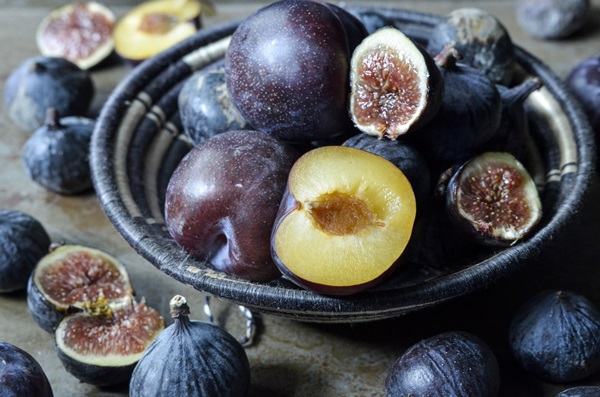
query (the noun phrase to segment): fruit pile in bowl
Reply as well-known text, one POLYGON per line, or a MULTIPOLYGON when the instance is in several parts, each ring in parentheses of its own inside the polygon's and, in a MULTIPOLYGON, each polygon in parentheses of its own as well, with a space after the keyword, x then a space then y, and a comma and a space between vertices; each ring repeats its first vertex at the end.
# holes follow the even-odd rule
POLYGON ((319 1, 276 1, 244 19, 206 29, 136 67, 111 96, 100 114, 92 140, 91 161, 95 189, 108 218, 136 251, 164 273, 209 294, 256 310, 308 321, 331 322, 367 321, 395 316, 474 291, 526 265, 565 224, 587 191, 593 162, 590 128, 580 109, 557 78, 542 62, 511 42, 509 34, 493 16, 477 9, 458 9, 447 17, 370 6, 345 8, 319 1), (474 34, 464 28, 480 24, 493 27, 474 34))

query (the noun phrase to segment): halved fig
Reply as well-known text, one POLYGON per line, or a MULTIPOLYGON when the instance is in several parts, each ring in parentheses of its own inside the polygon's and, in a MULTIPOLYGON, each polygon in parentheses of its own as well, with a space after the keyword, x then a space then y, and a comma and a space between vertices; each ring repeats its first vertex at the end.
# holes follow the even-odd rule
POLYGON ((82 382, 100 386, 116 385, 128 382, 135 366, 146 349, 165 327, 164 320, 158 312, 144 303, 132 300, 128 302, 110 303, 100 298, 96 305, 82 312, 67 315, 59 324, 55 333, 55 344, 58 357, 67 371, 82 382))
POLYGON ((89 2, 75 2, 56 8, 43 18, 36 31, 36 43, 42 55, 47 56, 65 58, 85 70, 97 65, 111 54, 114 49, 114 43, 112 35, 116 20, 115 15, 111 9, 98 2, 91 1, 89 2))
POLYGON ((203 7, 201 2, 197 0, 151 0, 143 3, 133 8, 118 21, 112 35, 115 42, 115 51, 124 59, 136 64, 161 52, 194 34, 201 27, 201 15, 203 7))
POLYGON ((53 332, 61 320, 68 314, 82 311, 83 309, 92 307, 99 298, 113 303, 122 302, 128 302, 134 294, 126 269, 117 259, 97 249, 76 245, 63 245, 54 248, 38 262, 28 282, 27 299, 29 310, 34 320, 40 327, 48 332, 53 332))
POLYGON ((391 27, 385 27, 371 34, 357 47, 352 56, 350 80, 351 84, 350 113, 357 128, 367 134, 395 139, 431 119, 440 107, 443 90, 443 83, 440 72, 431 56, 427 52, 398 29, 391 27))
POLYGON ((456 226, 465 230, 480 243, 491 246, 509 246, 526 237, 535 227, 542 217, 542 205, 536 185, 525 167, 512 154, 501 152, 486 152, 470 160, 460 167, 450 180, 446 193, 446 202, 450 217, 456 226))

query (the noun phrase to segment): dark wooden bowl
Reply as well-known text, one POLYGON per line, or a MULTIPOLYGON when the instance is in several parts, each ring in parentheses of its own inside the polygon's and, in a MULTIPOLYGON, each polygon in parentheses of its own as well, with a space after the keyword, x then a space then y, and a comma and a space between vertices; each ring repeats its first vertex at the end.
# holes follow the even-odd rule
MULTIPOLYGON (((582 112, 563 84, 546 65, 517 46, 517 60, 522 73, 539 77, 545 86, 527 100, 533 134, 529 167, 542 193, 544 212, 543 223, 534 236, 467 266, 399 272, 391 280, 371 290, 349 297, 328 297, 301 289, 283 278, 269 283, 254 283, 232 277, 211 269, 210 264, 190 257, 171 238, 164 225, 163 210, 164 192, 170 176, 180 160, 191 149, 183 136, 177 108, 177 96, 184 81, 196 70, 224 56, 230 36, 239 22, 232 22, 221 26, 200 31, 196 36, 137 66, 112 94, 101 112, 92 141, 91 160, 95 188, 104 211, 115 227, 138 253, 167 275, 216 297, 259 311, 306 321, 329 322, 351 322, 368 321, 396 316, 454 298, 484 287, 521 268, 560 232, 580 205, 592 179, 595 150, 591 129, 582 112)), ((439 21, 441 17, 398 9, 382 9, 360 7, 352 10, 358 14, 382 15, 415 40, 425 42, 432 26, 439 21)))

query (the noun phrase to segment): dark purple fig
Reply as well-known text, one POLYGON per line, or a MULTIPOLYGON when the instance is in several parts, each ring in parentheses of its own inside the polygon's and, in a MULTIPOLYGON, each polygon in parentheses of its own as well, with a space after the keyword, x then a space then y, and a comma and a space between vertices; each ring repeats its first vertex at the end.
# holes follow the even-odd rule
POLYGON ((206 139, 217 134, 230 130, 251 129, 250 126, 232 102, 225 83, 224 59, 221 59, 196 72, 185 81, 178 97, 178 108, 184 134, 190 139, 193 145, 197 145, 206 139))
POLYGON ((350 112, 355 126, 364 133, 393 140, 413 129, 428 122, 437 112, 440 106, 444 89, 444 85, 439 71, 430 55, 397 28, 385 27, 371 34, 357 47, 352 56, 350 78, 351 89, 350 100, 350 112))
POLYGON ((91 76, 73 63, 63 58, 57 58, 40 56, 25 60, 7 79, 4 91, 5 107, 9 117, 16 125, 24 130, 31 132, 43 125, 48 107, 54 107, 61 116, 85 115, 92 100, 95 90, 91 76))
POLYGON ((343 145, 352 147, 370 152, 378 155, 386 159, 395 165, 402 171, 409 181, 413 189, 417 203, 418 208, 425 205, 429 200, 432 194, 432 185, 428 163, 425 158, 417 148, 400 140, 393 141, 380 139, 374 136, 365 134, 357 134, 344 142, 343 145))
POLYGON ((27 396, 44 397, 53 397, 53 391, 46 375, 43 369, 33 356, 24 350, 14 345, 7 342, 0 342, 0 397, 23 397, 27 396))
POLYGON ((518 159, 522 161, 526 153, 526 143, 529 133, 529 122, 526 109, 525 102, 533 92, 539 89, 543 84, 539 78, 529 78, 511 88, 503 85, 496 85, 501 97, 502 109, 500 125, 492 138, 485 147, 484 151, 492 151, 507 152, 512 154, 518 159))
POLYGON ((36 219, 30 215, 16 210, 0 210, 0 293, 12 292, 26 289, 28 280, 33 270, 40 259, 47 254, 51 243, 50 237, 42 224, 36 219))
POLYGON ((496 132, 500 124, 502 107, 501 98, 496 86, 484 73, 479 70, 459 62, 460 55, 450 45, 434 58, 440 69, 445 87, 439 111, 426 125, 415 134, 423 146, 423 151, 427 153, 434 159, 442 162, 446 166, 461 163, 480 153, 496 132))
POLYGON ((132 300, 124 302, 109 302, 100 297, 84 311, 68 315, 62 319, 55 331, 55 344, 57 356, 67 371, 82 382, 98 386, 108 386, 119 385, 129 382, 133 369, 144 352, 164 328, 164 320, 157 311, 148 306, 143 302, 139 303, 132 300))
POLYGON ((125 267, 113 257, 99 250, 77 245, 64 245, 55 247, 39 261, 32 273, 27 288, 27 299, 29 311, 37 324, 46 331, 52 333, 63 318, 68 314, 82 311, 90 306, 100 297, 110 302, 116 302, 129 301, 133 293, 125 267))
POLYGON ((566 83, 572 93, 580 103, 590 122, 596 138, 600 140, 600 54, 584 59, 578 63, 571 69, 566 78, 566 83))
POLYGON ((22 149, 22 157, 26 173, 34 181, 43 187, 53 192, 64 195, 69 195, 82 193, 92 188, 92 180, 89 159, 91 138, 95 125, 94 120, 78 116, 74 116, 59 118, 59 113, 53 108, 48 108, 45 124, 37 129, 28 139, 22 149))
POLYGON ((174 240, 187 252, 220 271, 239 277, 256 281, 270 280, 281 276, 270 255, 270 236, 278 209, 285 190, 288 174, 298 155, 292 147, 271 135, 264 132, 250 130, 226 131, 212 137, 194 148, 183 158, 170 178, 166 193, 165 218, 167 228, 174 240))
POLYGON ((600 386, 575 386, 577 387, 572 387, 561 392, 554 397, 596 397, 600 396, 600 386))
POLYGON ((356 47, 368 36, 368 32, 361 20, 344 8, 332 3, 323 3, 327 6, 337 15, 345 28, 349 49, 349 54, 352 54, 356 47))
POLYGON ((571 36, 581 29, 587 20, 587 16, 590 9, 590 0, 520 0, 515 2, 515 12, 517 22, 522 29, 533 37, 544 40, 553 39, 562 39, 571 36))
POLYGON ((468 161, 457 170, 450 180, 445 194, 447 210, 451 221, 461 230, 478 242, 490 246, 507 246, 512 245, 525 238, 532 232, 542 216, 542 206, 537 188, 525 167, 511 154, 500 152, 486 152, 468 161))
POLYGON ((440 53, 448 45, 452 45, 462 56, 461 62, 482 71, 495 83, 510 85, 513 77, 516 62, 514 44, 507 30, 495 16, 487 11, 477 8, 466 7, 453 10, 450 14, 433 28, 426 49, 434 56, 440 53))
POLYGON ((421 341, 410 347, 392 366, 388 374, 386 382, 386 397, 412 396, 427 397, 493 397, 498 395, 500 381, 499 366, 495 355, 488 345, 480 338, 472 334, 465 332, 452 331, 437 335, 421 341))
POLYGON ((233 34, 225 59, 225 77, 230 96, 236 106, 253 127, 287 141, 300 142, 322 139, 344 134, 351 126, 347 111, 348 91, 348 76, 350 56, 345 28, 335 12, 320 2, 301 0, 282 0, 261 8, 243 21, 233 34))
POLYGON ((576 381, 587 377, 597 372, 600 368, 600 313, 587 298, 575 292, 558 290, 560 291, 543 291, 532 297, 515 312, 509 330, 509 340, 513 354, 524 370, 547 382, 564 383, 576 381))
POLYGON ((129 391, 131 397, 178 397, 182 396, 193 397, 213 396, 230 397, 244 397, 249 393, 251 376, 249 362, 243 346, 225 330, 213 324, 189 319, 190 310, 184 297, 177 295, 170 300, 170 310, 175 322, 161 333, 148 348, 137 364, 131 377, 129 391))

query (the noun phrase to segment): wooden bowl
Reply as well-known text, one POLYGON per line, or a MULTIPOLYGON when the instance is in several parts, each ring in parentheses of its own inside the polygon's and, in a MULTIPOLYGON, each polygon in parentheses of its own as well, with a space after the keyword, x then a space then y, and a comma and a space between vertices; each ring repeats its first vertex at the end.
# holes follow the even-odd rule
MULTIPOLYGON (((591 129, 579 106, 560 81, 547 66, 521 48, 516 48, 517 61, 522 74, 540 77, 544 86, 528 98, 532 137, 529 167, 541 192, 544 208, 543 223, 537 232, 526 240, 466 266, 435 268, 422 271, 418 269, 400 270, 388 281, 373 289, 347 297, 323 296, 300 288, 283 278, 267 283, 255 283, 229 276, 214 270, 204 261, 190 257, 174 241, 166 230, 163 215, 164 195, 169 178, 177 164, 191 148, 183 136, 177 105, 177 97, 183 83, 194 71, 224 56, 231 35, 239 22, 232 22, 213 28, 202 30, 198 34, 136 67, 112 94, 101 112, 92 141, 91 160, 95 188, 104 211, 115 227, 138 253, 167 275, 208 294, 254 310, 306 321, 327 322, 358 322, 394 317, 463 295, 484 287, 527 265, 528 261, 559 233, 580 205, 591 181, 595 159, 591 129)), ((416 41, 426 42, 429 30, 441 17, 398 9, 359 7, 352 11, 384 16, 416 41)))

